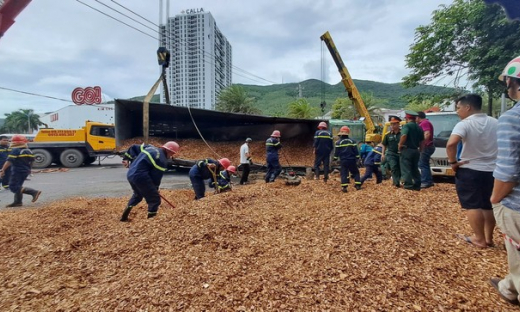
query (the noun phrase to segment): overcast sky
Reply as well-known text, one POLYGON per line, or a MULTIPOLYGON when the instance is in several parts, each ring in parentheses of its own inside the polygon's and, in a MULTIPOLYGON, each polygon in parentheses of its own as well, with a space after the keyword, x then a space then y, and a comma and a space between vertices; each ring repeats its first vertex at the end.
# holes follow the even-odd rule
MULTIPOLYGON (((450 4, 452 0, 314 0, 282 1, 264 0, 260 1, 240 0, 172 1, 170 5, 170 16, 174 16, 187 9, 202 8, 213 15, 219 28, 233 47, 233 82, 258 85, 297 82, 313 78, 321 79, 321 62, 322 44, 319 36, 329 30, 352 78, 391 83, 398 82, 408 73, 404 60, 413 41, 416 27, 429 24, 432 12, 442 4, 450 4)), ((123 9, 120 4, 156 24, 159 22, 159 0, 80 0, 91 6, 149 34, 145 35, 90 8, 76 0, 33 0, 17 18, 15 23, 0 40, 0 116, 18 109, 33 109, 38 113, 53 111, 74 103, 3 90, 7 88, 71 101, 71 91, 77 87, 100 86, 106 99, 146 95, 160 74, 155 53, 158 46, 156 27, 123 9), (100 4, 104 3, 139 20, 153 30, 146 28, 100 4)), ((340 76, 327 50, 325 50, 325 82, 333 84, 340 82, 340 76)))

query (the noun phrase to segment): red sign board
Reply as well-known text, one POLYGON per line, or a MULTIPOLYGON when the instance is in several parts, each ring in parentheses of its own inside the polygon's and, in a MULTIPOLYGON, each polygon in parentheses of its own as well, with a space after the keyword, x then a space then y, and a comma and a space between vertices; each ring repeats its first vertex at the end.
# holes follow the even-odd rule
POLYGON ((89 87, 83 88, 79 87, 74 89, 72 93, 72 100, 75 104, 80 105, 84 104, 88 105, 97 104, 101 104, 102 100, 101 89, 98 85, 94 87, 89 87))

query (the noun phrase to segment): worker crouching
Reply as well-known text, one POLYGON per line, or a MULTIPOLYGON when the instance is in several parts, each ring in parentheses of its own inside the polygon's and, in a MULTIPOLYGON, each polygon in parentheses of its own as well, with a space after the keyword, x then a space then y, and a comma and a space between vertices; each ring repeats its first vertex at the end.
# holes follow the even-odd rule
POLYGON ((41 191, 26 187, 23 187, 23 184, 31 172, 31 167, 35 157, 27 145, 27 140, 25 136, 16 134, 12 137, 10 146, 11 150, 8 156, 7 160, 2 168, 1 176, 4 177, 6 171, 10 168, 9 188, 14 195, 14 202, 5 207, 18 207, 22 206, 23 194, 27 194, 32 196, 32 202, 35 202, 39 198, 41 191))
POLYGON ((169 141, 159 148, 154 146, 149 146, 144 148, 131 163, 130 167, 127 174, 127 178, 133 191, 133 194, 126 207, 121 218, 123 222, 128 221, 128 217, 133 207, 139 204, 144 197, 148 205, 148 219, 156 216, 161 200, 159 193, 159 188, 163 175, 167 168, 167 159, 172 158, 177 154, 180 149, 179 145, 173 141, 169 141))
POLYGON ((217 161, 209 158, 208 159, 200 160, 190 169, 189 174, 190 180, 195 193, 195 200, 205 197, 205 187, 204 180, 210 179, 214 182, 217 182, 217 173, 219 173, 223 170, 225 170, 229 167, 231 163, 229 159, 223 158, 217 161))
POLYGON ((383 145, 380 143, 369 153, 365 159, 364 164, 366 172, 360 180, 361 184, 363 184, 365 180, 369 178, 374 174, 376 177, 376 184, 382 183, 381 161, 382 155, 382 151, 383 145))
POLYGON ((219 174, 216 182, 214 181, 210 181, 210 187, 215 188, 215 193, 220 193, 230 191, 232 190, 231 181, 231 176, 236 174, 236 167, 234 166, 228 166, 226 170, 222 170, 219 174))
POLYGON ((359 170, 357 166, 357 162, 359 158, 359 152, 357 147, 357 143, 353 140, 349 138, 350 128, 346 126, 342 126, 338 134, 339 139, 336 143, 335 148, 334 161, 339 159, 341 168, 340 170, 341 176, 341 186, 343 192, 347 192, 347 187, 349 183, 349 172, 354 179, 355 183, 355 187, 358 191, 361 186, 359 170))

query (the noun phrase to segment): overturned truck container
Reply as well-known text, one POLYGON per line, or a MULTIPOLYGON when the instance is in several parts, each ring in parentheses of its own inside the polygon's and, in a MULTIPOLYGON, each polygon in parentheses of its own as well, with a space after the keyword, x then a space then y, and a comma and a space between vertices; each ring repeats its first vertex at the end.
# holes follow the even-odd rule
MULTIPOLYGON (((195 138, 200 138, 199 132, 207 141, 243 141, 246 137, 250 137, 254 140, 266 140, 273 130, 281 130, 283 140, 295 140, 305 142, 312 140, 320 120, 271 117, 222 112, 174 106, 162 104, 150 103, 149 110, 149 136, 184 139, 195 138)), ((116 140, 118 147, 126 140, 136 137, 143 137, 143 102, 117 99, 115 103, 115 128, 116 140)))

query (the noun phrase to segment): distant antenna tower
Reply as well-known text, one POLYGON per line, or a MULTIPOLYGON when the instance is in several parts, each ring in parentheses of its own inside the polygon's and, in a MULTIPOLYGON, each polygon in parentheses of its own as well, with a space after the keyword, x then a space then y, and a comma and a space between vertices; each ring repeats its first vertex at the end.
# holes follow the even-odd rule
POLYGON ((302 93, 304 88, 300 85, 302 84, 298 84, 298 89, 297 87, 298 93, 298 98, 303 98, 303 94, 302 93))

